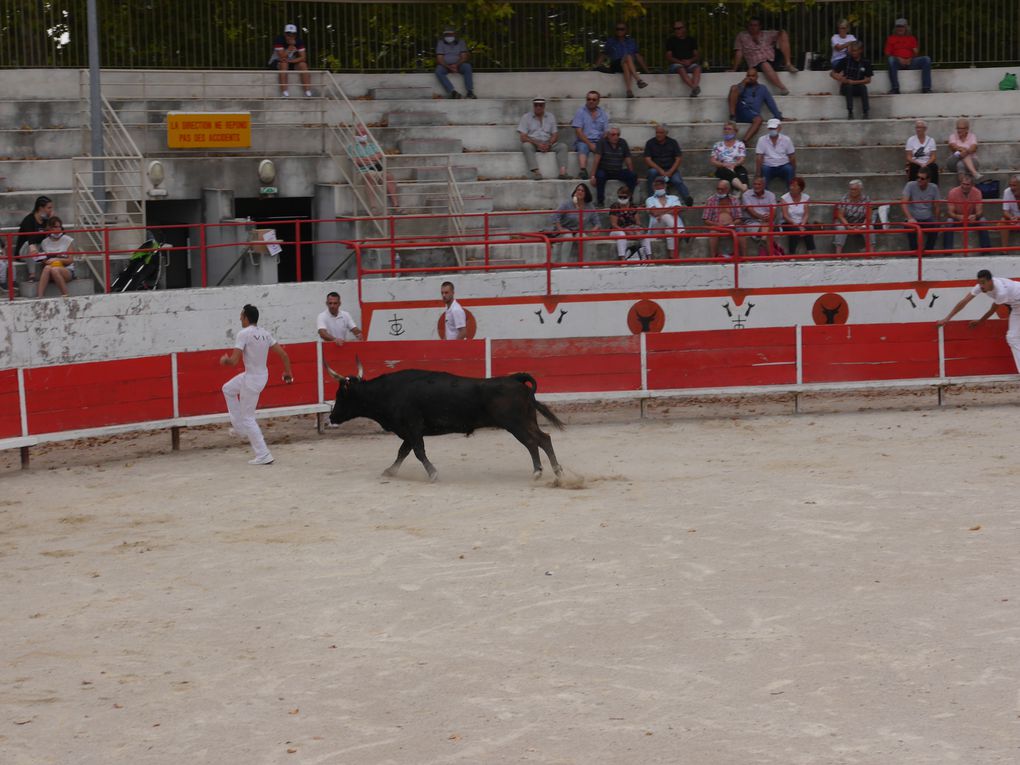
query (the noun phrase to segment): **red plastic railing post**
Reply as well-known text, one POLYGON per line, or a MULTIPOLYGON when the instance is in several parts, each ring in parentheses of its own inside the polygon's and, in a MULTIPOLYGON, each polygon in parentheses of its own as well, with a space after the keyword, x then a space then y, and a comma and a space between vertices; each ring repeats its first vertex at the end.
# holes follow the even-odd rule
POLYGON ((207 272, 207 243, 206 228, 207 224, 203 223, 199 226, 200 274, 200 281, 203 288, 207 287, 208 283, 207 272))
POLYGON ((917 281, 923 281, 923 248, 922 227, 917 223, 912 223, 907 222, 904 224, 911 227, 915 230, 916 244, 917 266, 917 281))
POLYGON ((296 264, 296 281, 301 284, 302 281, 302 269, 301 246, 301 231, 300 229, 301 221, 295 221, 295 242, 296 264))

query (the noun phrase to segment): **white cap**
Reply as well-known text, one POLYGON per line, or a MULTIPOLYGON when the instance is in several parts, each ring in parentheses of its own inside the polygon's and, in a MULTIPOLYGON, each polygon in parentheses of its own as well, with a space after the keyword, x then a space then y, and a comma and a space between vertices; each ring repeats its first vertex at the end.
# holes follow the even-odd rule
POLYGON ((290 33, 291 34, 296 34, 298 31, 297 26, 293 24, 287 24, 284 28, 284 33, 286 34, 290 33))
POLYGON ((781 121, 777 118, 773 118, 767 121, 767 129, 775 129, 780 127, 781 121))

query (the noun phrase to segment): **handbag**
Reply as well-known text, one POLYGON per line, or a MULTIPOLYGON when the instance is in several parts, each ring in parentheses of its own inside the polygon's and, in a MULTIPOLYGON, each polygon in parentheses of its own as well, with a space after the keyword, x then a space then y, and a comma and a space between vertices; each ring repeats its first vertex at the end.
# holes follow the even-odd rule
POLYGON ((1018 84, 1017 75, 1014 73, 1006 73, 999 82, 998 89, 1001 91, 1018 90, 1018 84))

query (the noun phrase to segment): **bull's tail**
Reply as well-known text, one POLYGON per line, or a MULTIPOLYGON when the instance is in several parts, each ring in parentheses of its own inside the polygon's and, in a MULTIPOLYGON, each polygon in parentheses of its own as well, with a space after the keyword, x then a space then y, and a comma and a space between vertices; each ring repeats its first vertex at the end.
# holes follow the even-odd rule
POLYGON ((565 426, 547 406, 535 398, 535 394, 537 391, 537 381, 529 374, 520 372, 509 376, 530 388, 531 397, 537 411, 543 415, 553 426, 562 431, 565 426))

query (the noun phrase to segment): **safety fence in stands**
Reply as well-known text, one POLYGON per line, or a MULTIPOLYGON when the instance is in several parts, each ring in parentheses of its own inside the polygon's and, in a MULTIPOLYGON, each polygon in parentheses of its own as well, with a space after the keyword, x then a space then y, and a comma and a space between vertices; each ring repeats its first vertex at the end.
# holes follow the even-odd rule
MULTIPOLYGON (((337 384, 324 372, 324 362, 341 375, 354 375, 358 356, 368 379, 400 369, 436 370, 472 377, 500 376, 526 370, 537 379, 538 393, 594 394, 616 392, 640 395, 669 390, 796 387, 820 383, 855 383, 910 380, 931 381, 1016 373, 1014 362, 1004 339, 1007 321, 990 321, 971 329, 966 322, 951 323, 941 330, 934 323, 800 326, 563 339, 353 342, 340 346, 318 342, 287 344, 294 375, 293 385, 282 384, 282 365, 270 356, 270 380, 259 401, 263 416, 324 413, 334 398, 337 384)), ((221 387, 235 372, 218 364, 222 349, 0 371, 0 449, 21 447, 27 464, 27 447, 40 443, 136 430, 175 429, 182 427, 227 420, 221 387)))
MULTIPOLYGON (((311 250, 318 257, 335 258, 337 271, 351 258, 356 262, 360 296, 363 277, 463 273, 508 270, 545 270, 548 290, 552 290, 552 270, 596 266, 639 266, 650 261, 619 260, 608 246, 616 243, 621 231, 603 227, 586 227, 584 217, 594 211, 608 224, 612 210, 577 211, 577 231, 554 231, 550 222, 557 211, 507 211, 474 213, 301 219, 66 230, 73 238, 92 231, 105 243, 101 253, 78 250, 70 252, 82 263, 77 269, 77 279, 93 274, 105 293, 110 293, 118 269, 138 251, 138 246, 116 248, 110 242, 126 238, 161 241, 184 229, 190 242, 182 246, 161 245, 154 256, 166 260, 184 258, 190 263, 192 287, 217 286, 209 281, 209 262, 236 263, 243 252, 263 252, 269 245, 278 245, 293 264, 295 282, 309 280, 302 266, 302 254, 311 250), (354 239, 302 237, 302 226, 340 223, 350 224, 383 222, 391 236, 354 239), (452 265, 411 264, 405 256, 438 247, 474 255, 452 265), (293 229, 294 238, 247 240, 223 235, 227 230, 243 231, 293 229), (399 229, 426 226, 442 231, 455 216, 467 234, 401 234, 399 229), (563 243, 572 246, 560 263, 557 255, 563 243), (522 259, 521 247, 529 244, 537 251, 522 259)), ((643 239, 666 242, 664 252, 675 252, 673 257, 651 261, 660 264, 724 263, 732 269, 732 287, 739 287, 740 263, 898 257, 916 258, 918 280, 923 280, 924 257, 1002 252, 1010 249, 1010 235, 1020 233, 1020 218, 988 219, 988 211, 1004 206, 1003 200, 984 200, 983 220, 959 222, 879 222, 877 212, 882 207, 899 207, 899 202, 868 202, 865 223, 838 229, 834 214, 840 203, 810 201, 810 208, 831 222, 810 222, 794 231, 780 221, 785 204, 774 204, 761 227, 753 231, 743 219, 730 225, 702 224, 705 206, 671 208, 673 225, 656 229, 643 226, 623 231, 623 239, 636 245, 643 239), (799 252, 805 235, 819 238, 845 234, 860 240, 861 251, 837 253, 818 247, 813 253, 799 252), (721 256, 706 257, 693 251, 705 239, 721 256), (798 238, 798 252, 787 251, 791 236, 798 238)), ((15 251, 19 233, 0 233, 7 273, 14 273, 15 264, 32 260, 33 256, 15 251)), ((8 300, 15 299, 15 279, 8 279, 8 300)))

